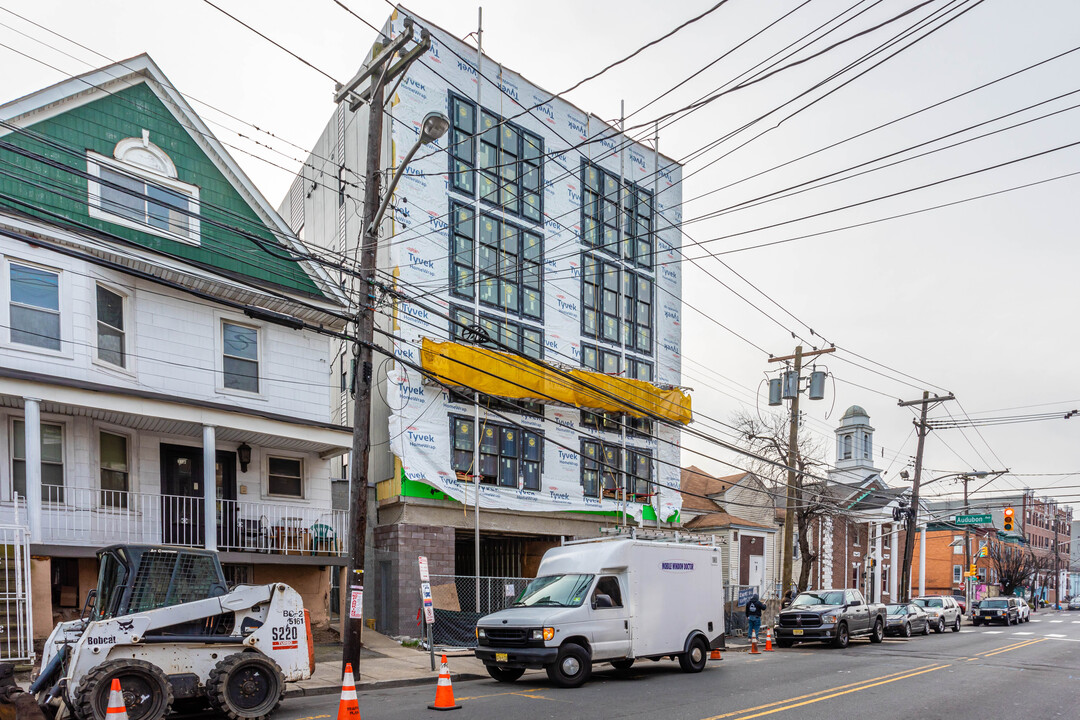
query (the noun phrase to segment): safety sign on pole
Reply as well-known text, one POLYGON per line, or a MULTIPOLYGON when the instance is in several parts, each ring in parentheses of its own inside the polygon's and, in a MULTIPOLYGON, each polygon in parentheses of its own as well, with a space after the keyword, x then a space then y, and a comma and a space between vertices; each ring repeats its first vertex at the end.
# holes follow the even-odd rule
POLYGON ((427 556, 418 556, 418 560, 421 582, 430 582, 427 556))
POLYGON ((363 595, 363 590, 362 586, 352 586, 350 594, 349 611, 349 615, 350 619, 362 619, 363 595))

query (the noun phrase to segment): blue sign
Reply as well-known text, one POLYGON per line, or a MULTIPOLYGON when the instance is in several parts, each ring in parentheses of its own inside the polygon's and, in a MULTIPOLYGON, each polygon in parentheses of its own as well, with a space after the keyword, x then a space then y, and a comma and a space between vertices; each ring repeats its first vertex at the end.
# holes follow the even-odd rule
POLYGON ((750 600, 752 596, 758 592, 757 586, 752 586, 750 587, 740 588, 738 593, 737 606, 744 606, 750 600))

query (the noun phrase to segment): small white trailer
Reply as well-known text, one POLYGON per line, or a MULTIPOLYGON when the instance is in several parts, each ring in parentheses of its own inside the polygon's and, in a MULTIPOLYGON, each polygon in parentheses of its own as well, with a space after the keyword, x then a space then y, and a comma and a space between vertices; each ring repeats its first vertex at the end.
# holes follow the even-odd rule
POLYGON ((699 672, 705 667, 710 649, 724 647, 724 590, 719 546, 616 537, 571 542, 548 551, 541 561, 536 579, 518 596, 511 607, 478 620, 476 654, 496 681, 513 682, 528 668, 545 668, 552 681, 563 687, 578 687, 588 679, 593 663, 608 662, 618 669, 627 669, 638 659, 676 658, 685 672, 699 672))

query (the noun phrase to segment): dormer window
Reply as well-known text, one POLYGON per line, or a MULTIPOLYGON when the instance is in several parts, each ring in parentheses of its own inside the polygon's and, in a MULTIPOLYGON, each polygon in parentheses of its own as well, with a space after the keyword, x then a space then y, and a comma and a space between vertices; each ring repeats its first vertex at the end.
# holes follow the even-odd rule
POLYGON ((94 218, 189 244, 200 244, 199 188, 178 180, 176 167, 168 155, 149 140, 149 131, 144 130, 141 138, 127 138, 116 144, 113 159, 88 150, 87 169, 93 179, 88 181, 89 214, 94 218))

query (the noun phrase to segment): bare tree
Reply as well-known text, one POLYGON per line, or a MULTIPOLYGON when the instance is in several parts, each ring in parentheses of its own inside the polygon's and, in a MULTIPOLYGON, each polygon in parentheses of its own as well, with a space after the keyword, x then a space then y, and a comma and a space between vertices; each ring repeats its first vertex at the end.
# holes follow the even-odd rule
MULTIPOLYGON (((807 588, 813 565, 818 559, 811 546, 809 530, 815 520, 837 512, 836 504, 829 502, 824 482, 807 476, 822 474, 817 471, 826 467, 824 449, 821 442, 806 434, 802 434, 796 451, 795 518, 800 554, 802 560, 798 584, 799 589, 807 588)), ((786 495, 787 481, 788 420, 780 416, 770 415, 763 418, 745 411, 738 411, 733 415, 732 424, 740 434, 742 447, 781 466, 752 458, 748 460, 748 470, 769 483, 779 496, 786 495)), ((782 578, 781 582, 785 587, 790 579, 782 578)))
POLYGON ((997 575, 1002 594, 1007 595, 1014 594, 1015 590, 1032 584, 1039 574, 1049 568, 1049 557, 1034 553, 1031 548, 1017 544, 994 541, 989 544, 988 554, 991 564, 997 575))

